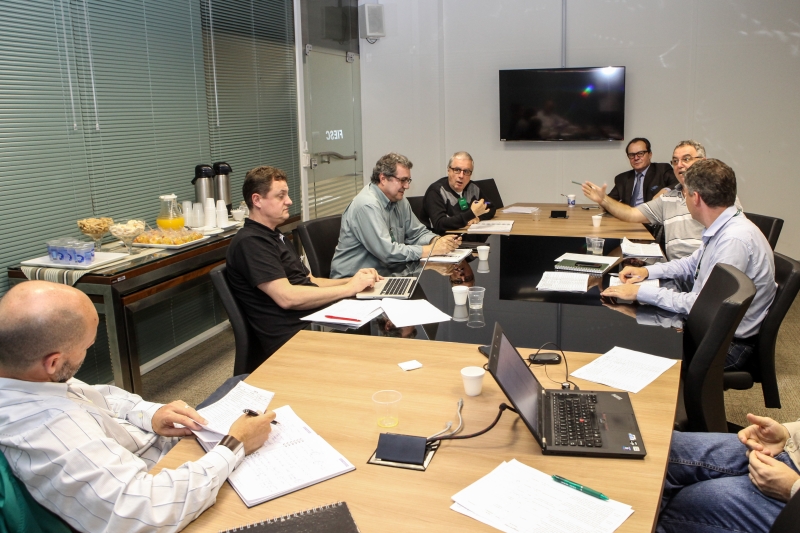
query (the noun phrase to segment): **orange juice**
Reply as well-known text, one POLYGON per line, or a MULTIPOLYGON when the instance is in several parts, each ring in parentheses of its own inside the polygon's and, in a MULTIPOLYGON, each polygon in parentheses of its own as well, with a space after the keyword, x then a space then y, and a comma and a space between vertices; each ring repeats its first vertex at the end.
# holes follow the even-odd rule
POLYGON ((184 219, 183 215, 178 217, 170 218, 157 218, 156 222, 157 222, 158 227, 164 230, 181 230, 184 226, 184 219))

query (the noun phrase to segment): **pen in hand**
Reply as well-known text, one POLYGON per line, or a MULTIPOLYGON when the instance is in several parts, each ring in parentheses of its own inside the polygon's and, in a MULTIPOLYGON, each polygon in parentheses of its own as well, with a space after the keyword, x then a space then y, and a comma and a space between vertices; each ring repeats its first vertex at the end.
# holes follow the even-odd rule
POLYGON ((579 491, 599 499, 604 500, 609 500, 609 498, 603 494, 599 492, 594 490, 572 481, 566 479, 557 475, 552 475, 552 479, 557 482, 579 491))
MULTIPOLYGON (((252 416, 260 416, 261 413, 251 409, 244 409, 243 411, 245 415, 252 416)), ((272 419, 271 424, 277 425, 279 424, 277 420, 273 420, 272 419)))

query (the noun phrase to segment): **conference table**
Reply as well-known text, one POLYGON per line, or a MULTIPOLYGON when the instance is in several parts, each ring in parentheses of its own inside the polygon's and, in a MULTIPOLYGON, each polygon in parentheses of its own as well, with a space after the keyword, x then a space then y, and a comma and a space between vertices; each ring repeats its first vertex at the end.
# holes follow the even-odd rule
MULTIPOLYGON (((635 511, 617 531, 634 532, 652 531, 657 513, 666 466, 677 395, 680 367, 679 362, 637 394, 630 395, 648 454, 643 460, 545 456, 524 423, 514 413, 506 411, 495 428, 480 437, 459 441, 444 441, 426 471, 422 472, 366 464, 376 447, 381 428, 377 427, 371 397, 377 390, 392 389, 402 392, 398 426, 389 431, 403 434, 429 436, 443 429, 447 421, 454 421, 458 398, 463 398, 464 434, 486 428, 497 415, 499 403, 508 401, 487 372, 480 396, 465 397, 459 369, 487 362, 475 345, 322 332, 301 331, 246 379, 248 383, 275 393, 270 408, 287 405, 340 453, 356 466, 356 470, 248 509, 228 483, 220 489, 216 503, 185 529, 189 532, 218 531, 339 501, 346 501, 360 530, 364 533, 434 531, 485 532, 497 530, 450 509, 451 496, 487 474, 504 461, 515 459, 549 475, 556 474, 598 490, 615 500, 631 505, 635 511), (424 366, 406 373, 396 364, 415 358, 424 366)), ((151 472, 175 467, 200 457, 203 449, 191 438, 182 440, 151 472)), ((598 354, 566 352, 571 371, 593 360, 598 354)), ((549 378, 563 379, 564 364, 547 366, 549 378)), ((575 379, 582 390, 610 390, 604 386, 575 379)), ((551 383, 541 367, 533 369, 543 384, 551 383)))

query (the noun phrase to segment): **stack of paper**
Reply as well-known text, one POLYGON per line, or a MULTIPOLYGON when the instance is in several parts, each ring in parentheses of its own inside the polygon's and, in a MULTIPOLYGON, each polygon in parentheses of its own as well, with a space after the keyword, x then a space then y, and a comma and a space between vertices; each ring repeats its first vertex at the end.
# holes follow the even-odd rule
POLYGON ((540 209, 537 207, 514 206, 503 209, 502 213, 513 214, 531 214, 536 211, 540 209))
POLYGON ((240 382, 220 400, 197 411, 208 422, 202 426, 204 430, 194 432, 200 444, 207 450, 211 449, 229 431, 230 427, 243 413, 245 408, 259 412, 265 412, 275 393, 249 385, 244 381, 240 382))
POLYGON ((381 300, 381 307, 391 322, 397 327, 404 327, 408 326, 447 321, 451 320, 450 316, 442 312, 426 300, 404 300, 388 298, 381 300))
POLYGON ((614 347, 605 354, 592 362, 574 371, 569 375, 634 393, 639 392, 675 364, 676 360, 661 357, 618 347, 614 347))
POLYGON ((486 220, 471 225, 468 229, 467 233, 510 233, 514 222, 513 220, 486 220))
POLYGON ((466 248, 464 249, 457 249, 452 251, 445 255, 437 255, 426 258, 422 258, 421 261, 429 261, 433 263, 450 263, 455 264, 459 263, 472 253, 472 248, 466 248))
POLYGON ((542 278, 536 288, 541 291, 578 292, 586 292, 588 289, 589 274, 585 274, 569 272, 544 272, 542 278))
POLYGON ((623 238, 621 249, 624 255, 628 256, 647 257, 664 257, 664 256, 658 243, 653 242, 648 244, 634 243, 626 238, 623 238))
POLYGON ((587 272, 599 275, 603 274, 615 265, 622 258, 609 256, 566 253, 556 259, 556 270, 562 270, 587 272), (592 267, 580 266, 587 264, 599 264, 597 268, 592 267))
POLYGON ((549 475, 514 460, 499 465, 496 469, 452 497, 455 502, 450 508, 502 531, 511 533, 568 531, 578 533, 612 533, 634 512, 631 506, 612 500, 605 501, 583 493, 556 482, 549 475))
POLYGON ((348 299, 342 300, 301 319, 319 323, 338 324, 345 325, 352 328, 358 328, 381 314, 381 302, 378 300, 363 300, 348 299))

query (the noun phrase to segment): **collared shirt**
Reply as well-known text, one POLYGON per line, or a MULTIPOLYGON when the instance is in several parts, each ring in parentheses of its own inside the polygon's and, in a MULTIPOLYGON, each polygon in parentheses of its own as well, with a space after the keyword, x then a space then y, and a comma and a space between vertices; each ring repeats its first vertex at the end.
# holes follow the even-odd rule
MULTIPOLYGON (((699 248, 704 228, 702 224, 693 219, 686 206, 686 202, 682 192, 683 186, 678 184, 675 188, 652 200, 635 207, 653 224, 660 224, 664 225, 666 255, 669 260, 679 259, 690 255, 699 248)), ((737 208, 743 209, 737 196, 734 204, 737 208)))
POLYGON ((774 260, 773 253, 763 233, 734 206, 729 206, 702 234, 702 246, 690 256, 664 263, 647 266, 649 277, 654 279, 669 278, 689 284, 696 275, 691 292, 679 292, 664 288, 641 286, 637 298, 639 302, 654 305, 672 311, 688 314, 714 266, 718 263, 728 264, 742 271, 756 285, 756 295, 736 331, 736 338, 747 338, 757 334, 773 300, 776 292, 774 260))
POLYGON ((74 378, 65 383, 42 383, 0 378, 0 446, 15 475, 39 503, 63 519, 76 530, 89 532, 146 531, 179 531, 215 502, 218 490, 243 457, 243 452, 235 455, 227 448, 218 446, 198 460, 186 463, 174 470, 163 470, 156 475, 146 474, 180 439, 159 436, 152 432, 152 416, 163 405, 144 401, 141 397, 112 386, 90 386, 74 378))
POLYGON ((340 278, 352 276, 361 268, 384 268, 394 264, 420 260, 422 253, 422 246, 428 244, 436 236, 416 219, 406 198, 398 202, 391 202, 375 183, 370 183, 354 198, 343 214, 339 239, 331 265, 331 278, 340 278))

